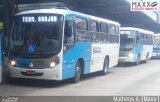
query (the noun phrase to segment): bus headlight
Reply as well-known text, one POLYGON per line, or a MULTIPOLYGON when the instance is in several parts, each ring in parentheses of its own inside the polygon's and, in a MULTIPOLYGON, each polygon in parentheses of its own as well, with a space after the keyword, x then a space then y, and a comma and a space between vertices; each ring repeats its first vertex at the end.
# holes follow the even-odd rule
POLYGON ((133 57, 135 55, 133 53, 129 53, 128 55, 129 57, 133 57))
POLYGON ((12 60, 11 63, 12 66, 15 66, 16 64, 16 62, 12 60))
POLYGON ((51 66, 52 68, 56 66, 56 63, 55 62, 51 62, 50 64, 50 68, 51 66))

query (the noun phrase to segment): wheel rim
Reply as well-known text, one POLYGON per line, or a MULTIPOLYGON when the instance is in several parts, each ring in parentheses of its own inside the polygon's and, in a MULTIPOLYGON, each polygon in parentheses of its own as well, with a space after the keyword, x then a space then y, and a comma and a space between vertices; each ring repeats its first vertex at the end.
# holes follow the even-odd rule
POLYGON ((80 69, 79 65, 76 69, 78 79, 80 76, 80 69))
POLYGON ((104 73, 105 75, 108 71, 108 60, 105 60, 105 64, 103 65, 105 65, 103 71, 104 69, 104 73))
POLYGON ((140 56, 138 56, 137 65, 140 63, 140 56))
POLYGON ((104 72, 105 70, 105 73, 108 72, 108 63, 106 61, 104 72))
POLYGON ((80 79, 81 71, 80 72, 80 67, 79 64, 76 68, 75 82, 76 81, 77 83, 80 79))
POLYGON ((148 54, 146 57, 146 62, 148 62, 148 54))

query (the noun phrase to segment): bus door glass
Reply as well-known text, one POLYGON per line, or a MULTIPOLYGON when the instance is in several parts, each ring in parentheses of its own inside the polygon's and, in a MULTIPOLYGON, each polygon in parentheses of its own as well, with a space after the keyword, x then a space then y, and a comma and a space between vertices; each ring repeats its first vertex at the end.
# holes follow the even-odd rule
POLYGON ((68 51, 68 50, 74 46, 75 40, 74 27, 74 22, 72 21, 65 21, 65 25, 64 36, 64 42, 63 40, 64 46, 64 52, 68 51))
POLYGON ((141 38, 142 34, 138 32, 136 32, 136 42, 135 49, 135 53, 140 53, 142 49, 142 45, 141 42, 142 44, 142 39, 141 38))
POLYGON ((140 39, 140 33, 138 32, 136 32, 136 44, 139 44, 141 40, 140 39))

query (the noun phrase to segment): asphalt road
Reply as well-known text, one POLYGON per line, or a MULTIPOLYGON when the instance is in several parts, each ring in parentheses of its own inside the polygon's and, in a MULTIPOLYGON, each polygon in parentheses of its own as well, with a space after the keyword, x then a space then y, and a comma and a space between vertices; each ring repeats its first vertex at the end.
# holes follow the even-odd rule
POLYGON ((123 96, 127 95, 128 96, 149 95, 153 96, 154 95, 160 95, 160 59, 153 59, 146 63, 142 63, 138 66, 126 65, 120 65, 110 69, 108 74, 104 76, 102 76, 98 73, 96 73, 84 76, 80 82, 75 84, 71 83, 70 80, 68 80, 61 82, 54 81, 34 80, 17 80, 13 83, 4 85, 0 85, 0 96, 116 96, 123 96))

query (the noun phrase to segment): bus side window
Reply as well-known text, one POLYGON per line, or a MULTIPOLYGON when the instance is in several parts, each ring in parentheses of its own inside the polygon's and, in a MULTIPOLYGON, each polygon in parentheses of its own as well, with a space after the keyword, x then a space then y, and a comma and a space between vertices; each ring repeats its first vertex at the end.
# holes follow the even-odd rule
POLYGON ((66 21, 65 24, 64 37, 64 44, 74 44, 74 22, 72 21, 66 21))

